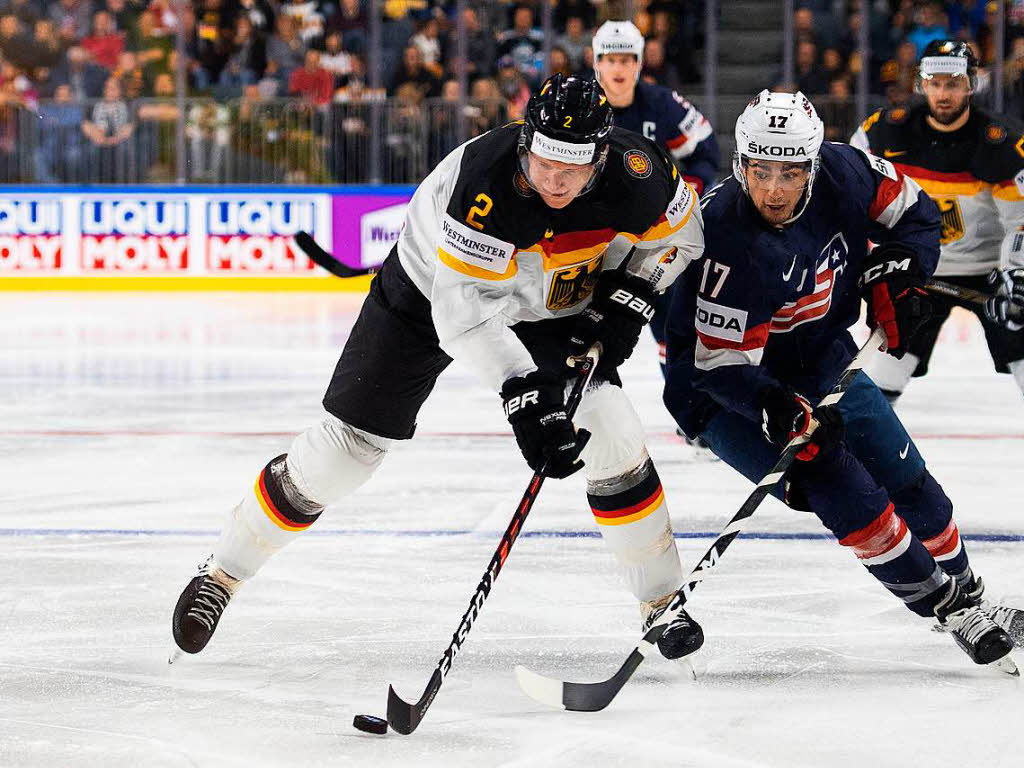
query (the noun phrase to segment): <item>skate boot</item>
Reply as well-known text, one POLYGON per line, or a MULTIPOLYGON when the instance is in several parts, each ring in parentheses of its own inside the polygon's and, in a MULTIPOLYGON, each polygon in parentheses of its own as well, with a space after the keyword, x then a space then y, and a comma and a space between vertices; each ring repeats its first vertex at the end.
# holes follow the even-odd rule
POLYGON ((173 637, 177 647, 172 652, 169 663, 176 661, 183 653, 196 654, 203 650, 213 635, 219 620, 231 598, 241 585, 241 580, 232 577, 215 565, 212 555, 199 566, 198 573, 188 584, 178 599, 173 615, 172 624, 173 637))
MULTIPOLYGON (((677 617, 672 620, 657 642, 658 649, 665 658, 671 660, 680 659, 693 653, 700 649, 704 641, 703 631, 699 624, 683 609, 677 617)), ((647 632, 655 623, 667 607, 675 593, 659 599, 641 603, 641 612, 644 617, 643 631, 647 632)))
POLYGON ((976 605, 994 622, 998 625, 1009 635, 1015 646, 1024 648, 1024 610, 1007 607, 982 599, 985 587, 983 580, 979 577, 973 577, 970 586, 964 589, 972 603, 976 605))
POLYGON ((1013 642, 1007 632, 987 615, 971 598, 971 593, 961 588, 954 579, 950 579, 947 593, 935 607, 934 612, 939 621, 952 636, 956 642, 975 663, 981 665, 994 664, 1000 669, 1010 674, 1017 674, 1017 668, 1009 654, 1013 647, 1013 642))

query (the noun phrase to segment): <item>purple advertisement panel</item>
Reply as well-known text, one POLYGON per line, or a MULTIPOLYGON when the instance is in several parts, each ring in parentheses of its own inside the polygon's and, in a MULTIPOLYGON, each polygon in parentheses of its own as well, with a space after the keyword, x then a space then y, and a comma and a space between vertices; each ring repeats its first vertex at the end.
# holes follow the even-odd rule
POLYGON ((333 240, 332 251, 341 262, 352 267, 371 267, 381 264, 402 231, 405 209, 415 187, 362 187, 357 189, 332 191, 333 240))

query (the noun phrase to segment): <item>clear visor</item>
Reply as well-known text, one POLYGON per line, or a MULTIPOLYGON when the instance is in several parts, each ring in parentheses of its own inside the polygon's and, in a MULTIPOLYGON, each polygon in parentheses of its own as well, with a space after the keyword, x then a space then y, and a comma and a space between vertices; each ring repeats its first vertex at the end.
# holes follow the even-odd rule
POLYGON ((520 169, 529 185, 536 191, 546 194, 557 193, 563 191, 573 191, 577 196, 590 190, 596 182, 605 161, 607 150, 601 151, 596 162, 580 165, 555 161, 542 157, 522 146, 518 152, 520 169))
POLYGON ((922 91, 937 91, 948 90, 954 92, 974 92, 976 85, 976 77, 957 73, 953 74, 947 73, 932 73, 920 72, 919 77, 919 85, 922 91))
POLYGON ((741 157, 741 166, 748 185, 765 188, 778 188, 788 191, 799 191, 805 188, 810 178, 812 162, 797 163, 765 160, 741 157))

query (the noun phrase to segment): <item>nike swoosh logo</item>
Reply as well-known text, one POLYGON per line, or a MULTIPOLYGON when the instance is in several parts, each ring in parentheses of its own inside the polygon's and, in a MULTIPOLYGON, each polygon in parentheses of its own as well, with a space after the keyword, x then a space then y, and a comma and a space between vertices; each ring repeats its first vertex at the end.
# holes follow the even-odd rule
POLYGON ((793 259, 791 263, 790 268, 782 273, 783 279, 784 281, 788 281, 791 278, 797 257, 794 253, 793 259))
POLYGON ((883 153, 885 158, 888 158, 900 156, 906 154, 909 150, 896 151, 892 151, 887 149, 883 151, 883 153))
POLYGON ((907 456, 909 452, 909 440, 905 447, 901 452, 900 450, 900 456, 901 460, 905 459, 907 456))

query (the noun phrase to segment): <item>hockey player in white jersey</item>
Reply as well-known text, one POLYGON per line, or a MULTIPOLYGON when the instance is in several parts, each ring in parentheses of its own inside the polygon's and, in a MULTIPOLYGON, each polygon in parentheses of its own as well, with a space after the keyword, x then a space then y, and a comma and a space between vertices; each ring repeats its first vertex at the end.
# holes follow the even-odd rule
MULTIPOLYGON (((628 358, 650 316, 654 297, 703 252, 703 231, 696 196, 661 150, 643 137, 611 127, 611 108, 597 83, 555 75, 531 98, 525 122, 506 125, 455 149, 420 185, 409 205, 402 235, 377 275, 340 358, 324 399, 325 418, 296 437, 287 453, 271 460, 257 475, 251 491, 230 511, 212 554, 182 593, 173 613, 173 636, 180 651, 196 654, 207 645, 231 597, 276 552, 310 528, 329 504, 342 517, 352 509, 346 498, 375 472, 394 442, 413 437, 417 414, 441 372, 454 360, 474 371, 502 402, 525 461, 536 471, 546 462, 549 477, 563 478, 584 467, 589 507, 647 622, 657 615, 683 579, 662 485, 646 449, 640 419, 619 385, 616 369, 628 358), (575 415, 576 426, 592 434, 584 446, 564 407, 567 356, 581 354, 596 341, 604 347, 595 379, 575 415)), ((680 658, 701 647, 702 629, 685 613, 658 642, 665 657, 680 658)))
MULTIPOLYGON (((966 43, 945 40, 929 43, 920 62, 917 88, 926 96, 923 104, 877 111, 867 119, 850 140, 853 145, 892 162, 902 173, 914 179, 937 203, 942 217, 941 254, 935 276, 965 289, 995 293, 983 309, 967 306, 979 316, 996 370, 1011 374, 1024 393, 1024 326, 1019 320, 1024 307, 1024 127, 1013 119, 988 112, 971 102, 977 79, 977 61, 966 43)), ((892 402, 898 398, 912 377, 925 375, 938 333, 957 301, 940 295, 931 296, 932 316, 913 339, 903 359, 879 355, 869 367, 870 375, 892 402)))

